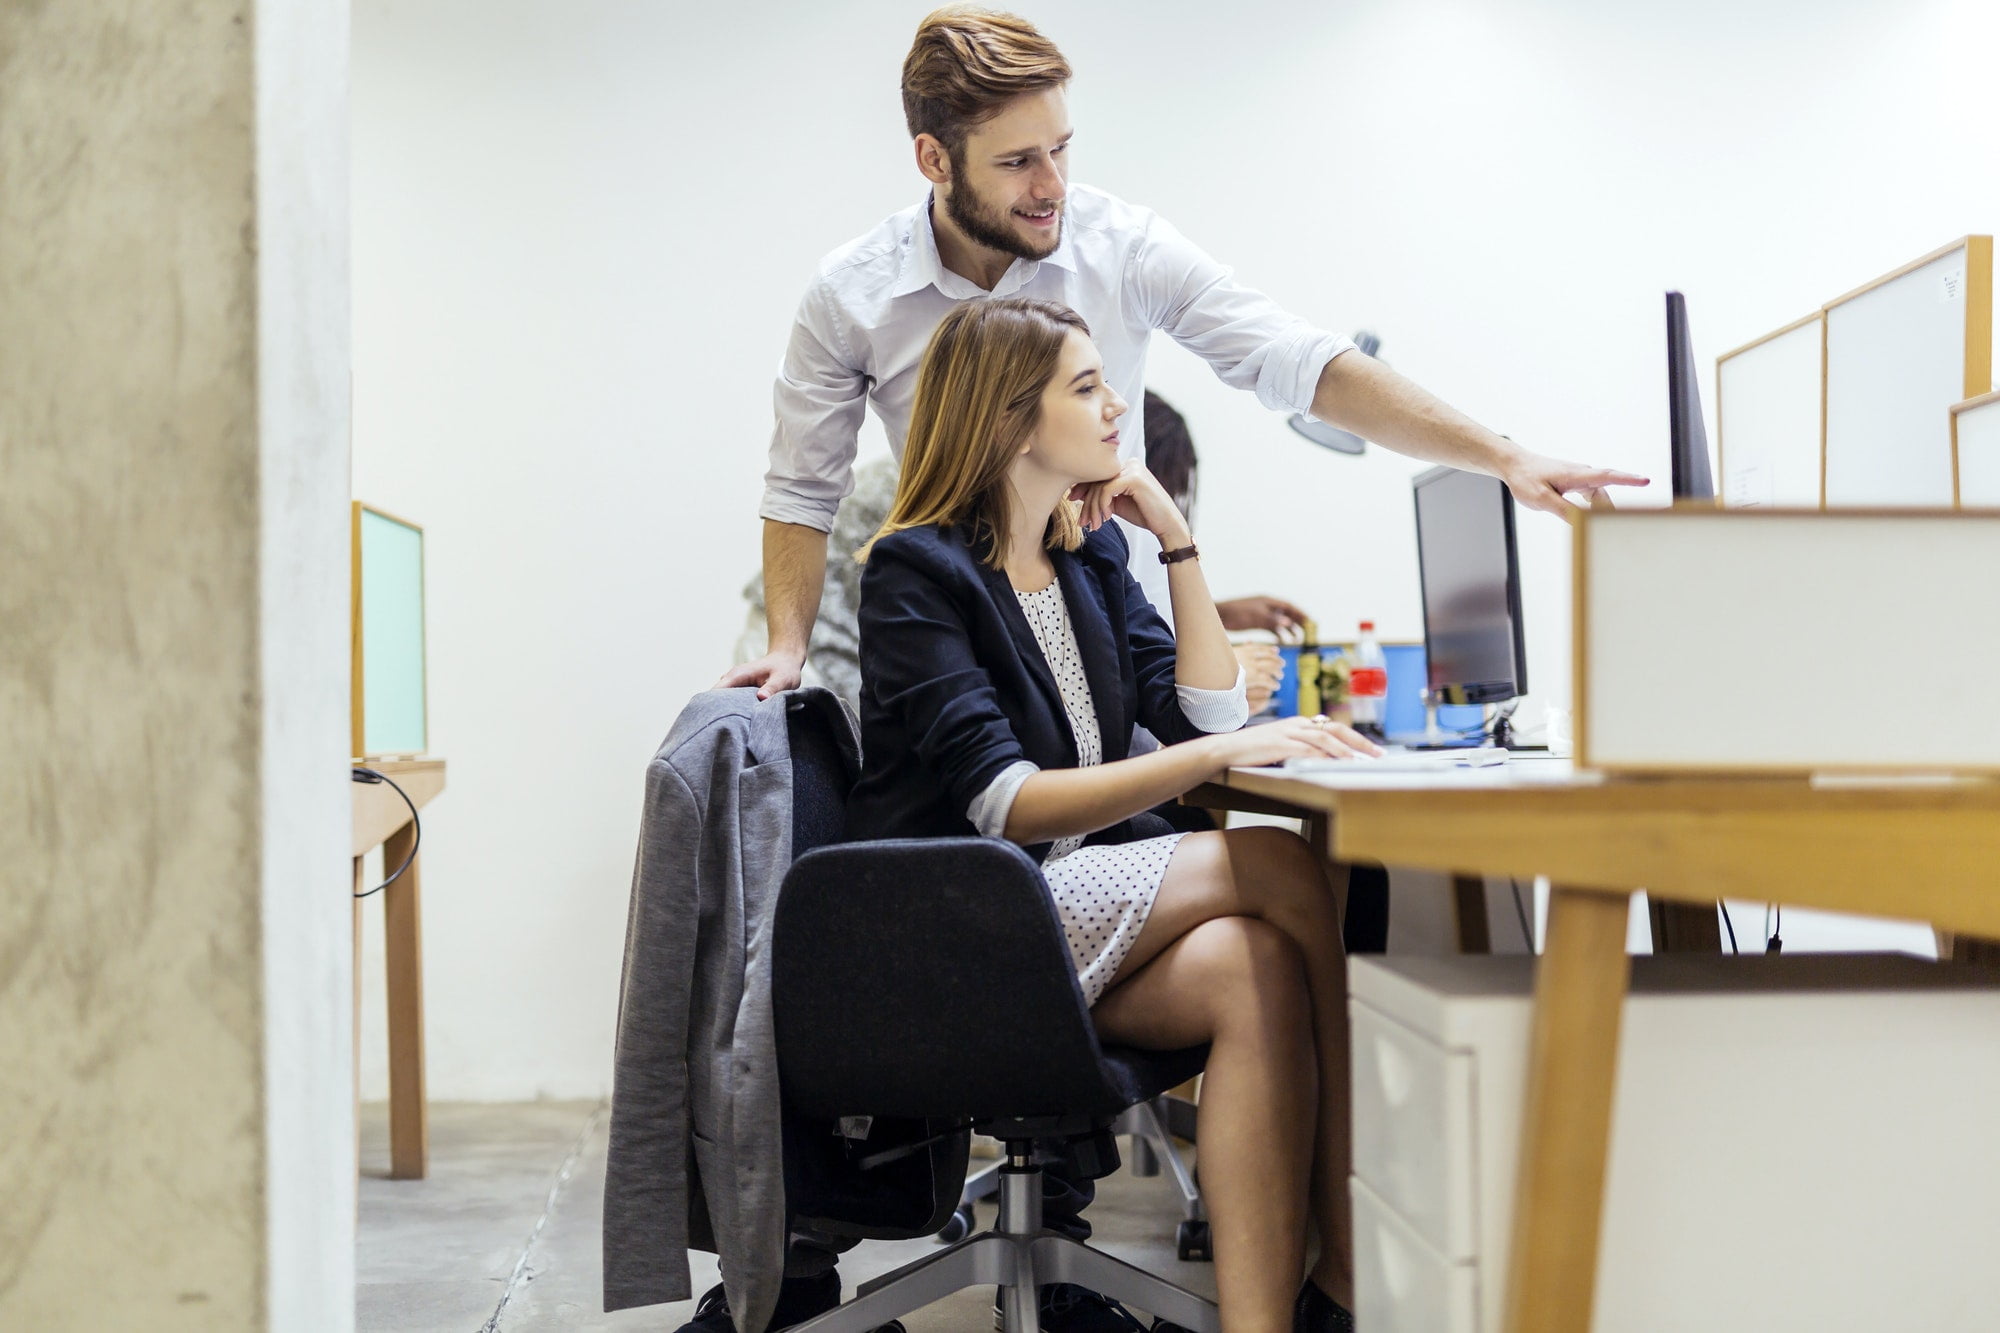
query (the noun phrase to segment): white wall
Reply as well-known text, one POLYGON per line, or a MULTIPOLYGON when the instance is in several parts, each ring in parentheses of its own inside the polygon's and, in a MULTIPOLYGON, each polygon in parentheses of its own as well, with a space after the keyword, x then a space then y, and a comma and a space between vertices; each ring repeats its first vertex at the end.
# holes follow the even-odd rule
MULTIPOLYGON (((622 929, 644 762, 681 705, 723 670, 756 550, 770 380, 795 302, 817 256, 919 196, 894 83, 923 0, 746 10, 652 0, 355 0, 355 494, 428 525, 434 750, 451 760, 451 786, 426 823, 431 1089, 439 1097, 590 1095, 606 1089, 622 929)), ((1294 3, 1021 4, 1073 61, 1076 177, 1151 206, 1294 309, 1340 330, 1377 329, 1389 361, 1496 428, 1554 454, 1667 475, 1661 290, 1687 291, 1700 362, 1951 238, 2000 225, 1989 71, 2000 33, 1990 6, 1964 3, 1294 3)), ((1372 614, 1391 638, 1420 634, 1405 459, 1375 451, 1358 461, 1316 451, 1176 348, 1161 346, 1151 381, 1188 415, 1205 458, 1200 518, 1205 559, 1218 590, 1291 595, 1336 629, 1372 614)), ((1567 537, 1560 523, 1533 519, 1523 533, 1533 693, 1567 700, 1567 537)), ((381 1091, 379 1007, 371 1012, 370 1086, 381 1091)))

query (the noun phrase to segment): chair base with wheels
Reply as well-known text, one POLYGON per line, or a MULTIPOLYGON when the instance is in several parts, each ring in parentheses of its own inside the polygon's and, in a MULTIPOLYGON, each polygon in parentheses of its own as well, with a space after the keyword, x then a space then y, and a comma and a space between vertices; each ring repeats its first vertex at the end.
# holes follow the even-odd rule
POLYGON ((1222 1333, 1218 1309, 1212 1302, 1080 1242, 1042 1228, 1042 1171, 1033 1158, 1034 1141, 1086 1126, 1023 1119, 977 1126, 1003 1140, 1007 1157, 991 1171, 1000 1210, 996 1226, 864 1284, 842 1307, 795 1327, 790 1333, 864 1333, 968 1287, 990 1285, 1000 1289, 1001 1333, 1038 1333, 1037 1289, 1055 1283, 1075 1283, 1197 1333, 1222 1333))

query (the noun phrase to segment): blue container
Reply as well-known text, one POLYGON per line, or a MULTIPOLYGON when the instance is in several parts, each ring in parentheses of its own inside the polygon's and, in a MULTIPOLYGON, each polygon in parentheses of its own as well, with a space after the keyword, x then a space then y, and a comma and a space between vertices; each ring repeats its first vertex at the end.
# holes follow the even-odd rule
MULTIPOLYGON (((1426 717, 1421 697, 1427 681, 1426 652, 1422 644, 1391 644, 1382 646, 1389 680, 1383 731, 1391 737, 1413 737, 1423 734, 1426 717)), ((1279 718, 1297 714, 1299 644, 1279 645, 1283 673, 1269 708, 1279 718)), ((1438 716, 1440 730, 1447 734, 1476 731, 1483 723, 1483 709, 1477 705, 1440 707, 1438 716)), ((1340 656, 1344 650, 1337 647, 1319 648, 1322 662, 1340 656)))
POLYGON ((1299 644, 1280 644, 1279 649, 1282 662, 1282 673, 1269 707, 1276 717, 1296 716, 1297 710, 1299 676, 1298 672, 1299 644))

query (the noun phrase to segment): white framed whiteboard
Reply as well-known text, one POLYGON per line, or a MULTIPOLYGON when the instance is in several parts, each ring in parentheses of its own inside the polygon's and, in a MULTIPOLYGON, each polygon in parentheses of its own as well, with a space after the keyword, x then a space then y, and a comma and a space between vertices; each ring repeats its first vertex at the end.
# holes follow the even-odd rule
POLYGON ((1964 508, 2000 508, 2000 392, 1992 392, 1952 406, 1952 445, 1957 503, 1964 508))
POLYGON ((1949 406, 1991 390, 1992 238, 1969 235, 1825 306, 1826 390, 1823 431, 1824 503, 1827 507, 1939 507, 1953 504, 1949 406))
POLYGON ((2000 772, 2000 712, 1978 702, 2000 656, 2000 599, 1990 594, 1993 571, 2000 568, 2000 513, 1950 510, 1703 509, 1586 511, 1576 529, 1574 610, 1576 750, 1578 765, 1629 773, 2000 772))
POLYGON ((1717 358, 1717 445, 1722 501, 1726 507, 1819 506, 1822 487, 1821 451, 1824 369, 1823 315, 1817 311, 1717 358))

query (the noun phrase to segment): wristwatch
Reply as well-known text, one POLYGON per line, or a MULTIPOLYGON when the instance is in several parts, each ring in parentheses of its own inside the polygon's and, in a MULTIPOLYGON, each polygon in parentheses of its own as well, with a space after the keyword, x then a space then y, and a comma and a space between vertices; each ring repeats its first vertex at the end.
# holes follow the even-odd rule
POLYGON ((1196 545, 1190 542, 1190 544, 1172 551, 1161 550, 1158 558, 1162 564, 1169 565, 1191 559, 1197 558, 1199 553, 1196 545))

